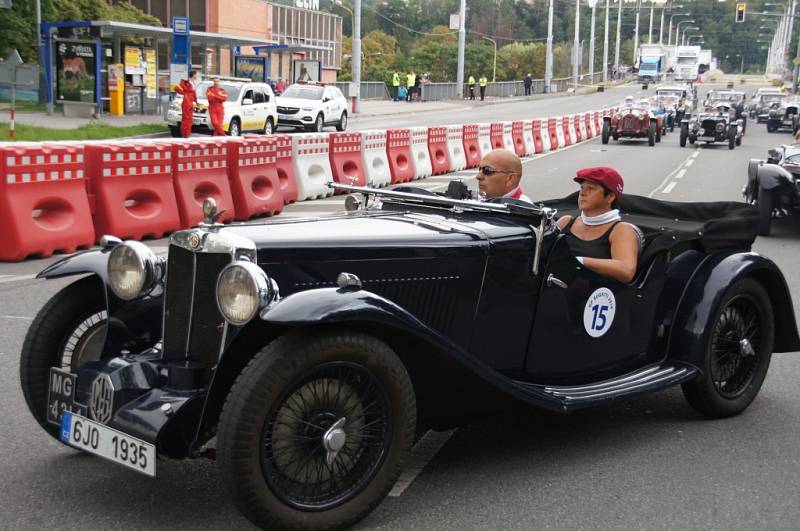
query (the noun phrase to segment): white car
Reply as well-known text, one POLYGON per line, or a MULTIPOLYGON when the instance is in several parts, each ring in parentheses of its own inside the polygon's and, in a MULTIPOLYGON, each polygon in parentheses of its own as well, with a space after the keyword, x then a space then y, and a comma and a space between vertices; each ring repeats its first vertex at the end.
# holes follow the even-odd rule
POLYGON ((277 107, 280 126, 288 126, 321 132, 326 125, 334 125, 338 131, 346 131, 348 115, 346 99, 337 87, 312 84, 297 83, 290 86, 277 99, 277 107))
MULTIPOLYGON (((274 132, 278 120, 276 99, 271 88, 268 84, 239 79, 221 78, 220 85, 227 93, 228 100, 223 103, 224 111, 223 128, 230 136, 238 136, 244 132, 257 132, 270 134, 274 132)), ((197 98, 193 115, 193 132, 206 133, 213 132, 209 113, 206 93, 213 83, 208 80, 200 82, 196 88, 197 98)), ((182 95, 176 95, 165 116, 172 136, 180 137, 181 106, 182 95)))

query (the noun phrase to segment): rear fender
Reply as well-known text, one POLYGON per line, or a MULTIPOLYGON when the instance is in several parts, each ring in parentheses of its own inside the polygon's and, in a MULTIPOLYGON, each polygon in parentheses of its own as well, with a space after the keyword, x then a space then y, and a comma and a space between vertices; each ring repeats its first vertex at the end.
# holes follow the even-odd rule
POLYGON ((774 262, 758 254, 750 252, 730 252, 711 255, 700 264, 686 287, 675 312, 669 340, 668 358, 691 364, 702 370, 706 347, 712 324, 723 299, 732 285, 743 278, 753 278, 765 288, 771 301, 775 318, 775 337, 774 352, 788 352, 800 350, 800 342, 790 293, 784 277, 774 262))
POLYGON ((757 181, 760 187, 766 190, 770 190, 778 187, 782 185, 792 185, 793 181, 792 174, 782 167, 775 164, 762 164, 757 169, 757 181))

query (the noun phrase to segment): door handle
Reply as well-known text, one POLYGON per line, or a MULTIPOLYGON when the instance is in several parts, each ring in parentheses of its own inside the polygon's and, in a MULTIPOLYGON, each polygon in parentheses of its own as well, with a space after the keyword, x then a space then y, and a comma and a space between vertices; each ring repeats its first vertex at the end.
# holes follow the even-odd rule
POLYGON ((552 273, 548 275, 546 280, 546 284, 549 288, 554 285, 563 289, 565 289, 569 286, 565 282, 555 277, 552 273))

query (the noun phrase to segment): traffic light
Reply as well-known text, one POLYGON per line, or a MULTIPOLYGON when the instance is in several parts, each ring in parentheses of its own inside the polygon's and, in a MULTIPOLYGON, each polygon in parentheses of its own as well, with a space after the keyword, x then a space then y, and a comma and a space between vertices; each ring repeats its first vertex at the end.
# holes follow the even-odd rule
POLYGON ((743 3, 736 3, 735 23, 744 23, 745 19, 746 4, 742 2, 743 3))

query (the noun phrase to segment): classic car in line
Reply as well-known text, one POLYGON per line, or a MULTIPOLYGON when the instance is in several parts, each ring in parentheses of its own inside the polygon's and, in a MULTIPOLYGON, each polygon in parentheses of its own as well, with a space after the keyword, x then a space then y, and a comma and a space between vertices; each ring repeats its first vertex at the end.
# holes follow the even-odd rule
POLYGON ((711 90, 707 95, 706 105, 713 105, 723 102, 729 102, 731 110, 735 111, 735 120, 741 120, 742 135, 746 133, 747 120, 746 101, 746 93, 741 91, 725 90, 711 90))
POLYGON ((651 105, 646 99, 635 103, 627 99, 618 109, 614 115, 604 118, 601 134, 601 140, 603 144, 608 144, 610 137, 617 141, 624 139, 638 139, 647 138, 649 146, 654 146, 656 142, 660 142, 664 123, 664 114, 658 115, 651 112, 651 105))
POLYGON ((768 132, 775 132, 781 129, 786 129, 791 130, 793 134, 797 132, 799 126, 798 119, 798 111, 800 108, 800 99, 793 97, 787 97, 778 102, 773 103, 769 108, 766 126, 768 132))
POLYGON ((56 440, 154 477, 160 459, 215 458, 226 489, 245 517, 264 529, 339 529, 357 522, 377 506, 394 485, 418 433, 451 427, 516 402, 563 413, 680 385, 690 405, 708 418, 740 414, 756 398, 774 353, 800 349, 791 298, 782 273, 773 262, 751 250, 758 210, 743 203, 670 203, 628 195, 619 200, 625 221, 636 225, 642 234, 638 272, 627 285, 588 270, 577 260, 556 224, 558 213, 577 211, 577 195, 536 205, 508 199, 483 202, 453 198, 414 188, 382 190, 330 183, 339 192, 349 192, 345 212, 325 217, 222 226, 212 200, 206 200, 204 224, 172 235, 165 260, 140 242, 104 237, 102 249, 75 254, 41 271, 40 279, 81 275, 47 302, 31 324, 22 348, 20 367, 22 391, 35 420, 56 440))
POLYGON ((756 119, 757 123, 763 123, 767 121, 769 109, 773 104, 778 103, 786 97, 785 93, 781 90, 777 88, 759 88, 749 104, 749 110, 750 118, 756 119))
POLYGON ((767 160, 751 159, 748 164, 748 171, 747 182, 742 191, 745 201, 758 207, 759 211, 759 234, 766 236, 771 233, 772 219, 777 216, 794 215, 800 206, 800 144, 778 146, 768 151, 768 156, 767 160))
POLYGON ((736 145, 741 145, 743 133, 743 124, 741 119, 736 120, 728 101, 720 101, 707 106, 705 110, 682 122, 679 143, 682 148, 688 143, 693 144, 697 141, 701 141, 707 144, 718 142, 727 142, 730 150, 734 149, 736 145))

